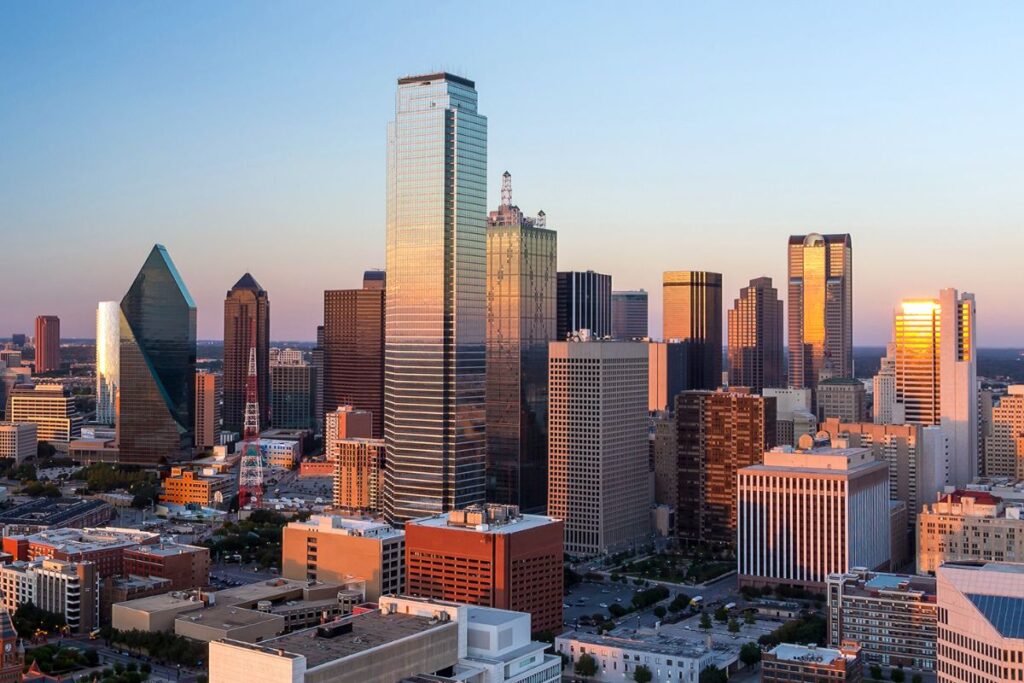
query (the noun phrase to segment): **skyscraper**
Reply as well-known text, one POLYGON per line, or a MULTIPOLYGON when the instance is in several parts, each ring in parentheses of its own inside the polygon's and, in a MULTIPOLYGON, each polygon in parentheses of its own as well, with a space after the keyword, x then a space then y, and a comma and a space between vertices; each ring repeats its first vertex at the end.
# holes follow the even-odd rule
POLYGON ((783 365, 783 305, 770 277, 759 277, 751 280, 748 287, 741 289, 740 296, 728 312, 728 337, 729 383, 731 387, 749 387, 755 393, 760 393, 764 387, 781 387, 785 385, 783 365))
POLYGON ((612 276, 589 271, 567 271, 557 273, 557 320, 556 339, 564 340, 568 334, 587 328, 595 338, 602 338, 610 335, 612 331, 611 298, 612 276))
POLYGON ((249 273, 245 273, 227 293, 224 302, 223 422, 225 431, 242 434, 249 358, 252 345, 256 348, 257 391, 260 410, 259 421, 261 425, 268 425, 271 403, 269 361, 270 329, 269 295, 249 273))
POLYGON ((275 428, 290 429, 311 429, 314 424, 314 411, 316 399, 316 385, 315 368, 303 360, 298 363, 275 363, 270 366, 272 406, 271 423, 275 428))
POLYGON ((312 351, 312 363, 315 373, 315 382, 314 422, 318 433, 323 433, 325 415, 324 402, 324 325, 318 325, 316 329, 316 345, 312 351))
POLYGON ((58 316, 48 315, 41 315, 36 317, 35 326, 35 372, 39 374, 59 370, 61 365, 60 354, 60 322, 58 316))
POLYGON ((549 479, 548 514, 564 521, 566 553, 585 557, 632 547, 644 542, 650 527, 651 488, 649 474, 648 414, 647 407, 648 350, 645 344, 613 341, 556 341, 549 344, 549 479))
POLYGON ((941 425, 949 438, 951 461, 949 485, 962 486, 971 483, 978 473, 978 396, 976 360, 975 300, 972 294, 960 294, 954 289, 942 289, 938 299, 916 299, 903 301, 895 313, 894 332, 897 412, 903 415, 908 424, 941 425))
POLYGON ((385 484, 385 512, 391 521, 402 521, 483 502, 485 494, 486 179, 487 120, 477 112, 477 93, 473 82, 444 72, 398 79, 395 120, 388 127, 386 346, 385 350, 385 437, 389 464, 385 484))
POLYGON ((118 423, 118 437, 121 463, 151 466, 187 455, 193 444, 196 349, 196 306, 164 246, 155 245, 121 303, 120 340, 120 393, 118 423))
POLYGON ((612 336, 617 339, 627 340, 644 338, 648 336, 648 294, 644 289, 632 291, 612 291, 612 336))
POLYGON ((489 502, 513 504, 528 512, 542 512, 547 508, 547 345, 556 335, 556 271, 557 234, 547 228, 543 212, 535 219, 525 217, 517 206, 511 204, 511 175, 505 171, 500 209, 489 214, 487 236, 487 346, 486 397, 487 451, 487 498, 489 502))
POLYGON ((195 446, 197 450, 204 451, 209 450, 220 443, 221 419, 221 411, 220 402, 222 391, 221 376, 204 370, 198 370, 195 377, 196 384, 195 425, 195 446))
POLYGON ((117 399, 120 365, 119 357, 120 349, 120 309, 117 301, 105 301, 98 304, 96 315, 96 422, 113 425, 116 421, 117 399))
POLYGON ((324 291, 323 361, 325 376, 323 382, 323 407, 326 412, 335 411, 339 406, 350 405, 372 413, 373 425, 372 438, 382 438, 384 429, 384 396, 385 276, 384 271, 366 271, 362 289, 324 291))
POLYGON ((849 234, 834 234, 824 235, 814 233, 804 236, 790 236, 788 248, 789 307, 788 311, 789 385, 798 388, 815 388, 823 370, 828 370, 828 376, 851 377, 853 373, 852 350, 852 240, 849 234))
POLYGON ((722 385, 722 279, 720 274, 701 271, 672 271, 663 273, 663 313, 664 337, 666 341, 681 341, 687 346, 688 380, 687 389, 713 390, 722 385))

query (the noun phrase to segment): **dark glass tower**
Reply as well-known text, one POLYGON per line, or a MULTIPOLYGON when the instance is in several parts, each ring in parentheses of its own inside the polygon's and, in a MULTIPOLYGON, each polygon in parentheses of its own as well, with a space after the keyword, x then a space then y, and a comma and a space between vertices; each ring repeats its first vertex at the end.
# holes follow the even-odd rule
POLYGON ((245 273, 226 295, 224 306, 224 351, 223 384, 224 405, 223 412, 224 430, 241 434, 243 430, 244 409, 246 400, 245 392, 252 335, 255 334, 258 397, 260 409, 260 426, 270 425, 269 417, 271 405, 269 359, 270 331, 268 294, 249 273, 245 273))
POLYGON ((557 272, 557 340, 565 340, 567 334, 584 329, 589 329, 593 337, 602 338, 612 334, 612 276, 589 271, 557 272))
POLYGON ((670 271, 663 274, 663 335, 666 341, 680 341, 687 346, 687 389, 701 389, 714 390, 722 384, 722 357, 723 353, 722 322, 721 274, 701 271, 670 271))
POLYGON ((121 303, 120 336, 120 393, 118 415, 118 438, 121 463, 154 466, 189 456, 193 444, 196 350, 196 306, 164 246, 155 245, 121 303))
POLYGON ((729 387, 747 387, 759 395, 764 387, 785 387, 783 361, 783 304, 770 278, 762 277, 751 280, 749 286, 741 289, 739 298, 735 299, 733 308, 728 311, 728 337, 729 387))
POLYGON ((542 211, 536 219, 523 216, 519 208, 511 204, 511 175, 505 172, 501 206, 489 216, 487 238, 487 359, 486 392, 487 448, 487 497, 489 502, 515 504, 527 512, 544 512, 547 506, 547 378, 548 344, 556 334, 556 268, 557 234, 546 228, 546 218, 542 211))

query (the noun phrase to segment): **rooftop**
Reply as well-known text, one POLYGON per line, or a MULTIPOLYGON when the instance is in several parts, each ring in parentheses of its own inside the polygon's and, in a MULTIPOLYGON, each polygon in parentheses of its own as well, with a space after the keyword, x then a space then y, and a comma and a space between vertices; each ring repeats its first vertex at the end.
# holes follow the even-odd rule
POLYGON ((829 665, 848 656, 839 650, 814 646, 810 646, 790 644, 780 644, 770 651, 777 658, 782 660, 814 664, 829 665))
POLYGON ((130 549, 133 552, 165 557, 192 553, 202 551, 208 552, 208 549, 189 545, 173 543, 161 543, 152 545, 144 545, 130 549))
POLYGON ((475 83, 468 79, 451 74, 447 72, 437 72, 428 74, 407 76, 398 79, 398 85, 404 85, 422 83, 428 83, 432 81, 445 80, 464 85, 471 88, 475 88, 475 83))
POLYGON ((49 545, 68 553, 84 552, 154 543, 159 539, 159 534, 140 530, 111 527, 86 529, 68 528, 54 529, 20 537, 31 544, 49 545))
POLYGON ((281 621, 282 617, 276 614, 272 614, 233 605, 214 605, 197 612, 187 612, 178 616, 175 620, 194 623, 200 626, 217 629, 233 629, 271 621, 276 622, 281 621))
POLYGON ((1024 598, 1019 597, 966 594, 966 596, 979 611, 983 614, 986 619, 1004 638, 1024 639, 1024 598))
POLYGON ((351 624, 351 631, 330 637, 323 637, 318 627, 298 631, 264 641, 258 645, 229 641, 233 645, 246 647, 281 656, 305 656, 307 661, 307 672, 313 668, 412 636, 435 629, 451 628, 455 639, 456 624, 425 617, 396 613, 384 615, 378 610, 344 618, 333 624, 351 624))
POLYGON ((540 527, 559 522, 555 518, 541 515, 521 514, 516 506, 486 504, 486 506, 472 505, 462 509, 408 521, 408 525, 437 528, 446 528, 452 530, 501 534, 509 534, 540 527))
POLYGON ((404 532, 396 529, 385 523, 369 519, 349 517, 338 515, 316 515, 304 522, 292 522, 288 524, 288 528, 302 529, 356 537, 368 537, 382 539, 398 538, 404 536, 404 532))
POLYGON ((913 598, 922 599, 928 602, 936 602, 936 578, 928 576, 870 572, 865 569, 853 569, 849 573, 829 575, 830 582, 842 579, 844 584, 843 594, 868 597, 883 594, 898 594, 913 598))
POLYGON ((580 631, 569 631, 557 637, 566 640, 571 640, 588 644, 609 647, 613 647, 657 654, 679 656, 696 659, 709 652, 705 646, 696 642, 668 637, 663 635, 641 636, 630 638, 594 634, 580 631))
POLYGON ((520 612, 511 611, 494 608, 485 608, 470 606, 468 610, 468 622, 492 626, 500 626, 513 623, 523 618, 524 614, 520 612))
POLYGON ((59 526, 85 514, 105 508, 110 508, 109 504, 102 500, 73 498, 40 498, 13 507, 0 514, 0 524, 14 524, 59 526))

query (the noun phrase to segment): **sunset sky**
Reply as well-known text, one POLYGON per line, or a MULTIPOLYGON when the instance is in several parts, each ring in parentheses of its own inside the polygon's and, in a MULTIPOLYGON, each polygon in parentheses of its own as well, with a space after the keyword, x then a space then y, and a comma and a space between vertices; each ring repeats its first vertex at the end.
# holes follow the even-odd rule
POLYGON ((942 286, 976 293, 981 347, 1024 345, 1024 3, 689 3, 684 7, 638 3, 412 3, 51 2, 6 4, 0 12, 0 336, 31 331, 36 314, 59 314, 64 337, 93 337, 96 301, 122 298, 154 242, 165 244, 199 306, 199 338, 221 338, 224 292, 248 269, 270 293, 273 340, 311 340, 322 317, 322 290, 358 286, 363 270, 384 263, 385 127, 394 114, 395 80, 402 75, 445 69, 477 81, 480 112, 489 118, 489 206, 497 207, 501 172, 513 173, 514 202, 530 215, 542 208, 559 234, 559 267, 612 273, 614 288, 651 290, 651 330, 660 333, 661 271, 691 269, 722 272, 727 306, 752 277, 769 275, 784 295, 787 237, 809 231, 853 234, 855 345, 881 345, 889 339, 893 308, 901 297, 936 296, 942 286))

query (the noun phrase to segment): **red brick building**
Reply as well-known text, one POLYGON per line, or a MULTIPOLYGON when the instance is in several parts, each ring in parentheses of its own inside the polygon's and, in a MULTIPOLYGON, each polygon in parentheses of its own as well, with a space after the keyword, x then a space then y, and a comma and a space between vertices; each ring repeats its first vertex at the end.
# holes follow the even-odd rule
POLYGON ((413 520, 406 524, 406 591, 409 595, 441 599, 496 608, 527 612, 531 614, 533 631, 560 632, 562 627, 563 577, 563 522, 546 516, 520 514, 516 506, 489 505, 470 507, 443 515, 413 520))
POLYGON ((51 530, 29 535, 4 537, 2 543, 3 551, 12 555, 14 560, 28 561, 40 558, 46 558, 77 562, 88 561, 94 563, 101 578, 124 574, 124 554, 126 549, 159 543, 159 534, 129 529, 104 528, 92 529, 77 529, 67 528, 51 530))
POLYGON ((185 590, 205 586, 209 584, 210 561, 209 549, 204 547, 176 544, 158 544, 141 546, 124 550, 124 574, 148 577, 159 577, 171 580, 170 590, 185 590))

